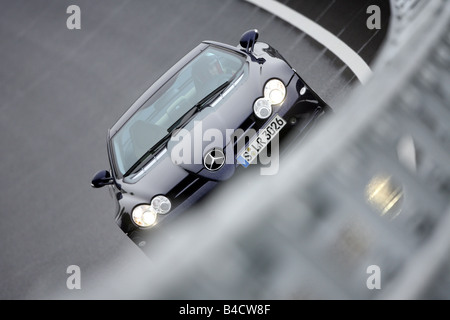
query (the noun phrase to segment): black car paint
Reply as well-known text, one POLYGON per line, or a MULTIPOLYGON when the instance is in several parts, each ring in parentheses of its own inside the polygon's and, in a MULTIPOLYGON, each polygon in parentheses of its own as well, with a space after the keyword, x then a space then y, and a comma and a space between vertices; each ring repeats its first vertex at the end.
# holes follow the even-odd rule
MULTIPOLYGON (((221 105, 216 108, 208 107, 196 114, 190 122, 186 124, 185 129, 193 133, 195 120, 201 122, 203 128, 218 128, 224 133, 228 129, 246 129, 250 126, 257 131, 269 121, 258 120, 253 112, 253 103, 262 96, 265 83, 270 79, 277 78, 285 84, 287 92, 285 100, 276 113, 286 119, 296 119, 295 123, 288 121, 288 125, 279 133, 282 137, 286 135, 290 127, 308 122, 330 108, 305 82, 281 55, 273 48, 266 43, 258 42, 254 43, 253 52, 249 52, 240 46, 236 47, 212 41, 204 41, 180 60, 139 97, 108 132, 107 145, 113 183, 109 185, 111 194, 116 202, 116 221, 120 228, 138 244, 144 245, 143 237, 154 229, 159 228, 165 220, 169 220, 191 207, 219 183, 232 177, 238 164, 226 164, 216 172, 211 172, 205 169, 202 164, 173 164, 171 157, 171 151, 178 142, 170 140, 167 145, 167 150, 145 173, 141 173, 139 178, 123 177, 114 166, 111 138, 138 109, 165 83, 180 69, 209 46, 216 46, 246 56, 248 67, 248 75, 244 82, 239 84, 221 105), (165 195, 172 201, 172 209, 170 213, 159 217, 157 225, 149 229, 141 229, 132 222, 131 212, 137 205, 149 203, 155 195, 165 195), (307 90, 303 95, 299 93, 304 86, 307 90)), ((226 144, 233 143, 228 139, 216 145, 225 149, 226 144)), ((202 147, 203 152, 209 151, 203 149, 205 142, 202 147)))

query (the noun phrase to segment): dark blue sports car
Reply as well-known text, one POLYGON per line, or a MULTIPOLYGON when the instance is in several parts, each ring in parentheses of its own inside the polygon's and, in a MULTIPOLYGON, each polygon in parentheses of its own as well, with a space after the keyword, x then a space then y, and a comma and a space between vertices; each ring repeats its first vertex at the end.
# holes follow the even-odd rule
POLYGON ((108 132, 107 142, 110 170, 99 171, 94 177, 91 184, 95 189, 108 185, 112 195, 117 204, 116 221, 120 227, 134 242, 143 248, 147 243, 145 236, 196 203, 219 183, 232 177, 238 170, 259 164, 262 174, 273 174, 278 170, 268 165, 278 154, 278 144, 295 128, 297 132, 306 132, 317 119, 328 112, 330 108, 302 79, 277 50, 265 43, 258 41, 258 30, 249 30, 242 35, 239 45, 235 46, 211 41, 204 41, 186 55, 139 97, 108 132))

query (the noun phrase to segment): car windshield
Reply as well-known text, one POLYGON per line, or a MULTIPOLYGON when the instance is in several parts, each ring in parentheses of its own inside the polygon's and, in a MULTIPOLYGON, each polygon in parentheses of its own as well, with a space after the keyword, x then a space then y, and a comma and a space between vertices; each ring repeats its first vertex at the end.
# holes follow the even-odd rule
POLYGON ((242 69, 245 62, 245 57, 236 53, 214 47, 209 47, 186 65, 168 81, 148 100, 133 115, 112 138, 112 145, 117 169, 123 176, 134 169, 138 163, 145 162, 146 158, 150 158, 151 154, 167 142, 172 130, 189 111, 194 106, 216 89, 225 83, 231 82, 242 69))

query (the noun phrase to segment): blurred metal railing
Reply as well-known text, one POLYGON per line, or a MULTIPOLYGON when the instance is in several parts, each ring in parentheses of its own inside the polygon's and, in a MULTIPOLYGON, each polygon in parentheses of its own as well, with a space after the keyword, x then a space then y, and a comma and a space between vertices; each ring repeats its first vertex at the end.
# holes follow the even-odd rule
POLYGON ((374 67, 374 75, 367 85, 358 88, 333 117, 327 119, 280 164, 280 173, 274 177, 248 175, 236 180, 202 206, 201 216, 174 226, 172 232, 177 233, 177 242, 155 254, 153 275, 140 281, 139 297, 166 299, 450 299, 450 33, 450 1, 393 0, 391 28, 388 39, 374 67), (366 283, 379 280, 380 289, 370 289, 366 283))

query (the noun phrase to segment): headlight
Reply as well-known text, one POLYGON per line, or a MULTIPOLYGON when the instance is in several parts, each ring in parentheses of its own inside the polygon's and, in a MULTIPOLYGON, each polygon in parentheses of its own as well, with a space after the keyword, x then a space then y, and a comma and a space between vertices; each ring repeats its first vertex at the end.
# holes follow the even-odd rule
POLYGON ((270 79, 266 84, 264 88, 264 96, 269 100, 272 105, 277 105, 281 104, 284 100, 286 96, 286 88, 282 82, 280 80, 276 79, 270 79))
POLYGON ((156 222, 157 218, 157 213, 155 209, 150 205, 140 205, 136 207, 135 207, 132 212, 132 218, 135 224, 141 227, 146 228, 153 226, 156 222))
POLYGON ((150 205, 146 204, 139 205, 133 209, 132 214, 132 219, 136 225, 143 228, 147 228, 151 227, 155 224, 157 220, 158 214, 166 214, 170 211, 171 207, 171 201, 166 197, 161 195, 159 196, 155 196, 152 200, 150 205))
POLYGON ((271 102, 266 98, 261 98, 257 100, 256 100, 253 107, 255 115, 259 118, 262 119, 267 119, 272 113, 272 109, 271 102))
POLYGON ((152 208, 159 214, 165 214, 169 212, 171 208, 171 203, 169 199, 167 197, 160 195, 161 196, 157 196, 152 199, 151 204, 152 208))

